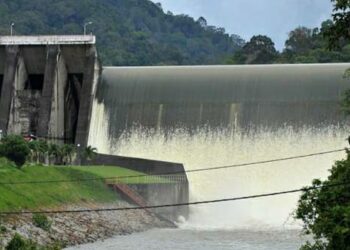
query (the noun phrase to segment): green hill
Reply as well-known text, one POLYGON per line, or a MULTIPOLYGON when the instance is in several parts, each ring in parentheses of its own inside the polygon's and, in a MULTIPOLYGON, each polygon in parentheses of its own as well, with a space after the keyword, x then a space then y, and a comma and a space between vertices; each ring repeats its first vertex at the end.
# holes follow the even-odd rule
POLYGON ((57 34, 82 34, 84 23, 91 21, 94 23, 88 27, 88 32, 93 32, 97 37, 98 49, 104 65, 148 65, 177 64, 213 64, 222 63, 224 58, 238 49, 242 42, 238 36, 226 34, 224 29, 208 26, 204 18, 197 20, 185 15, 174 15, 170 13, 165 13, 160 6, 148 0, 27 0, 0 0, 0 35, 9 34, 10 23, 14 22, 15 34, 22 35, 57 34))

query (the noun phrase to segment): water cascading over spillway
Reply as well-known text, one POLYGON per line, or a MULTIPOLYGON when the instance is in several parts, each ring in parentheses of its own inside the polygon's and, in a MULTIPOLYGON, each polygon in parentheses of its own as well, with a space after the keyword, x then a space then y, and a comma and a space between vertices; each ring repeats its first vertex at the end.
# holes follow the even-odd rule
MULTIPOLYGON (((299 155, 342 148, 346 146, 347 122, 341 112, 339 104, 343 92, 348 86, 347 80, 343 78, 344 70, 350 68, 350 64, 320 64, 316 65, 222 66, 168 67, 136 67, 104 68, 93 110, 89 143, 98 148, 100 152, 135 157, 185 163, 186 170, 199 168, 220 166, 299 155)), ((295 189, 309 184, 313 178, 325 178, 334 161, 343 158, 343 153, 232 169, 188 174, 191 192, 191 201, 217 199, 295 189)), ((280 226, 293 224, 290 215, 295 207, 299 194, 287 195, 253 200, 192 207, 189 221, 183 226, 211 228, 251 228, 271 226, 280 226)))

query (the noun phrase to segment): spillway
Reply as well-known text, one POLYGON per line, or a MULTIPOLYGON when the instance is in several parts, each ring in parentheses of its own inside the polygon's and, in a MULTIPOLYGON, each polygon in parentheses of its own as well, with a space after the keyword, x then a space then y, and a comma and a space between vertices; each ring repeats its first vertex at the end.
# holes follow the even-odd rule
MULTIPOLYGON (((94 104, 91 122, 89 144, 98 148, 99 152, 184 163, 186 169, 221 166, 317 152, 345 147, 348 128, 347 120, 341 112, 339 104, 344 90, 348 88, 348 80, 343 78, 344 73, 350 64, 311 64, 307 65, 221 66, 141 67, 104 67, 94 104)), ((344 156, 340 153, 311 158, 233 169, 189 174, 191 196, 191 200, 203 200, 234 197, 299 188, 309 184, 313 178, 326 178, 328 171, 336 159, 340 159, 344 156)), ((223 228, 244 228, 295 226, 291 214, 295 208, 298 194, 245 201, 202 206, 191 208, 191 217, 182 226, 186 227, 223 228)))

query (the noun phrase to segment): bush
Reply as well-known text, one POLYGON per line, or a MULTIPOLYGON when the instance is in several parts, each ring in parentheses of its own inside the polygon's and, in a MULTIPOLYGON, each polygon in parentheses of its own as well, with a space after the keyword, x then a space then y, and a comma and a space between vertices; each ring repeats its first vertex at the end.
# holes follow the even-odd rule
POLYGON ((34 214, 32 218, 33 219, 33 223, 35 226, 40 228, 46 231, 49 231, 51 227, 51 220, 50 222, 46 215, 40 214, 34 214))
POLYGON ((22 238, 19 234, 15 234, 15 235, 12 239, 8 244, 5 249, 8 250, 35 250, 37 249, 37 245, 31 241, 26 240, 22 238))
POLYGON ((7 228, 5 226, 1 225, 0 226, 0 234, 6 233, 7 232, 7 228))
POLYGON ((314 243, 307 242, 301 249, 305 250, 338 249, 350 249, 350 184, 350 151, 347 151, 347 158, 336 162, 334 166, 331 170, 331 174, 326 181, 314 180, 312 187, 315 188, 304 191, 299 201, 295 217, 302 220, 304 223, 304 229, 305 233, 314 237, 314 243))
POLYGON ((30 150, 27 143, 21 136, 11 135, 2 139, 0 146, 0 156, 6 157, 8 159, 14 162, 17 166, 18 167, 22 167, 30 153, 30 150))

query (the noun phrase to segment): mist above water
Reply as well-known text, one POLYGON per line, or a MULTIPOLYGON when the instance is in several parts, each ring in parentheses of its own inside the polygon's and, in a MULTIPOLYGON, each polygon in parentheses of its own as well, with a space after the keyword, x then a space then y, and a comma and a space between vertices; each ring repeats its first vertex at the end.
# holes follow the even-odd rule
MULTIPOLYGON (((95 131, 98 137, 91 137, 90 143, 98 148, 100 152, 126 156, 184 163, 186 170, 222 166, 273 159, 339 149, 346 146, 346 129, 335 126, 330 126, 318 129, 305 127, 296 129, 286 126, 274 131, 265 128, 248 135, 237 131, 233 135, 223 130, 215 130, 209 131, 205 129, 190 133, 184 129, 177 129, 170 135, 161 131, 150 131, 137 126, 118 138, 112 138, 108 136, 108 118, 104 112, 103 104, 95 104, 95 131)), ((329 170, 335 161, 344 157, 343 153, 338 153, 301 159, 228 169, 194 173, 188 173, 190 184, 190 201, 196 201, 227 198, 298 189, 310 184, 314 178, 326 178, 329 170)), ((298 222, 294 221, 292 214, 296 207, 297 201, 300 194, 285 195, 251 200, 196 206, 191 207, 189 220, 180 226, 187 228, 216 229, 260 229, 268 227, 277 228, 285 227, 290 228, 298 227, 298 222)))

